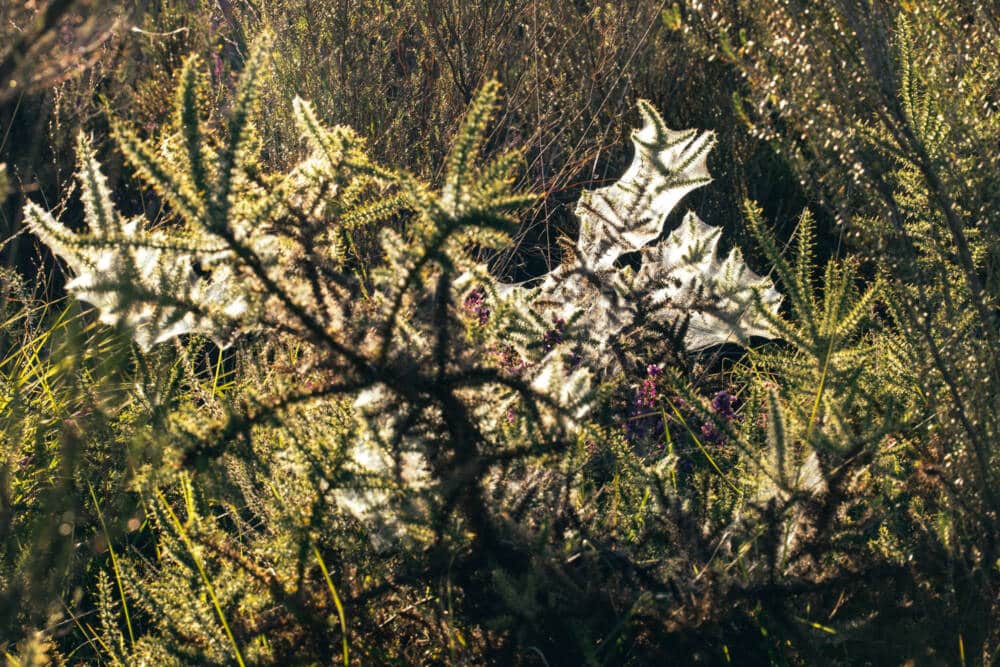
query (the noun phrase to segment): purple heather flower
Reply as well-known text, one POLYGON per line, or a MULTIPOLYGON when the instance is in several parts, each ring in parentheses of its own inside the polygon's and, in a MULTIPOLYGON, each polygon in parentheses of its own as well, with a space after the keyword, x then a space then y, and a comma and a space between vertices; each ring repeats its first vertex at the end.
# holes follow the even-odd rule
POLYGON ((477 287, 467 295, 464 301, 463 306, 467 313, 476 318, 480 325, 485 325, 489 319, 491 314, 490 308, 485 304, 486 295, 485 290, 481 287, 477 287))
POLYGON ((657 395, 656 384, 654 378, 647 378, 643 383, 641 387, 637 392, 636 401, 637 407, 644 408, 650 408, 655 407, 657 395))
POLYGON ((661 376, 663 372, 658 365, 649 365, 646 370, 648 376, 636 390, 630 405, 628 417, 625 422, 626 437, 633 441, 649 435, 653 439, 659 438, 662 434, 664 425, 661 414, 650 414, 651 411, 657 407, 658 399, 657 378, 661 376))
POLYGON ((720 416, 728 420, 732 420, 736 418, 734 410, 739 399, 735 396, 727 391, 720 391, 714 397, 711 404, 713 411, 720 416))
POLYGON ((703 440, 707 443, 717 444, 721 443, 723 439, 723 435, 712 422, 705 422, 701 427, 701 435, 703 440))
POLYGON ((656 406, 656 400, 658 396, 657 389, 656 379, 662 375, 662 369, 655 365, 649 365, 647 368, 648 377, 644 380, 642 386, 637 392, 636 403, 638 407, 648 409, 656 406))
POLYGON ((500 369, 514 374, 519 374, 527 365, 514 346, 509 344, 501 344, 494 347, 492 351, 496 357, 498 365, 500 369))
POLYGON ((553 328, 546 331, 543 337, 543 344, 545 351, 551 351, 557 345, 563 341, 563 337, 565 322, 562 318, 553 317, 553 328))
POLYGON ((213 74, 216 82, 221 82, 223 74, 223 61, 217 53, 212 53, 212 64, 213 74))

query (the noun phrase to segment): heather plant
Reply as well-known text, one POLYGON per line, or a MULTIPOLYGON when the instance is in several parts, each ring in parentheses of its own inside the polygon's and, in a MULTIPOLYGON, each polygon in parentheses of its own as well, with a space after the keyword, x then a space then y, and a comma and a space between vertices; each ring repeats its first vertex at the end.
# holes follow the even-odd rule
MULTIPOLYGON (((988 3, 904 5, 897 10, 878 4, 866 8, 851 2, 830 2, 813 8, 785 2, 742 5, 738 9, 700 2, 683 32, 740 70, 748 85, 738 101, 747 123, 777 147, 824 205, 839 217, 844 242, 882 280, 884 307, 879 319, 890 326, 874 338, 871 356, 897 404, 891 411, 901 419, 899 430, 881 448, 916 447, 921 467, 907 473, 913 481, 940 483, 950 507, 932 521, 916 520, 921 549, 909 552, 911 575, 918 580, 948 570, 958 578, 951 594, 977 610, 942 629, 983 661, 995 641, 996 554, 996 421, 995 268, 989 258, 996 252, 996 213, 995 152, 980 148, 997 137, 995 76, 1000 65, 995 53, 996 17, 988 3)), ((927 515, 927 495, 912 509, 914 518, 927 515)), ((871 380, 863 384, 868 393, 876 387, 871 380)))

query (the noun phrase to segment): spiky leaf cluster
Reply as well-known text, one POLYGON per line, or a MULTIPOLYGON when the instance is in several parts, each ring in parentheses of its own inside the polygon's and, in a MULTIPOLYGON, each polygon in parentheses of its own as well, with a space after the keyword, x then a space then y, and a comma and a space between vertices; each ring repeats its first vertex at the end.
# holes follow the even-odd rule
POLYGON ((645 124, 633 133, 634 157, 626 173, 612 185, 585 193, 575 211, 581 222, 575 258, 549 273, 539 287, 523 297, 544 317, 572 323, 581 334, 593 364, 602 368, 616 363, 612 349, 623 347, 623 340, 640 329, 656 328, 674 333, 690 351, 730 342, 745 343, 753 336, 774 337, 761 308, 773 317, 782 299, 768 278, 759 276, 747 267, 739 250, 734 248, 723 261, 716 256, 721 230, 707 225, 691 212, 661 243, 651 243, 662 235, 666 219, 686 193, 711 181, 706 162, 715 139, 711 132, 669 130, 658 112, 645 100, 638 105, 645 124), (622 255, 641 250, 641 265, 638 271, 618 265, 622 255), (760 294, 759 306, 753 306, 754 294, 760 294))
POLYGON ((486 269, 474 256, 476 249, 505 247, 517 225, 511 214, 533 198, 513 191, 512 169, 520 159, 516 150, 479 165, 487 124, 497 106, 499 85, 489 82, 475 99, 455 141, 441 190, 369 160, 362 140, 349 128, 324 126, 309 103, 296 98, 293 112, 309 152, 286 172, 269 173, 262 169, 254 126, 254 102, 267 43, 256 46, 228 117, 213 125, 203 107, 197 58, 188 60, 180 76, 174 126, 154 143, 117 120, 114 133, 124 155, 170 207, 171 219, 155 231, 142 217, 126 222, 115 209, 92 149, 81 139, 81 175, 89 234, 72 234, 35 204, 28 208, 34 230, 77 273, 69 289, 96 306, 103 321, 123 325, 144 349, 180 334, 203 333, 225 346, 234 334, 266 329, 308 346, 312 390, 277 385, 252 408, 232 414, 219 431, 187 428, 183 437, 195 440, 183 455, 190 463, 216 456, 231 436, 301 403, 343 394, 351 398, 355 436, 344 452, 344 472, 330 499, 367 525, 375 538, 400 536, 429 523, 428 508, 451 505, 469 489, 447 483, 450 460, 502 451, 508 443, 537 438, 547 429, 557 432, 586 413, 590 379, 586 368, 568 368, 559 356, 529 345, 512 354, 524 355, 515 373, 493 354, 519 335, 526 339, 532 328, 515 309, 500 306, 489 330, 469 338, 461 299, 475 276, 488 282, 486 269), (382 261, 367 267, 350 247, 354 228, 381 224, 382 261), (506 414, 520 411, 538 421, 513 428, 506 414))

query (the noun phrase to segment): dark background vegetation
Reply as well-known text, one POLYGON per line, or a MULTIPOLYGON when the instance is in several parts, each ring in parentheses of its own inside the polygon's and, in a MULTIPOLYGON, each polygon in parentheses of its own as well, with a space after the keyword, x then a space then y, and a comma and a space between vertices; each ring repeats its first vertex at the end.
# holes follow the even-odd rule
MULTIPOLYGON (((158 205, 129 190, 131 182, 107 147, 105 112, 126 115, 151 131, 167 121, 172 109, 172 91, 182 58, 193 51, 211 60, 213 94, 223 110, 252 37, 266 24, 275 28, 274 71, 266 92, 268 154, 275 164, 287 164, 298 139, 289 135, 291 99, 296 95, 314 101, 322 118, 353 127, 369 139, 374 157, 433 180, 438 174, 450 140, 474 92, 491 77, 503 83, 504 106, 491 135, 491 148, 522 146, 528 154, 525 184, 545 195, 525 222, 516 247, 497 260, 497 271, 514 276, 537 275, 558 262, 558 237, 575 235, 573 209, 581 191, 616 179, 632 157, 627 135, 638 121, 634 102, 642 97, 655 103, 672 127, 712 129, 720 135, 710 165, 718 186, 695 191, 690 204, 711 224, 724 226, 736 244, 748 246, 739 208, 744 195, 757 200, 786 236, 808 198, 789 169, 766 143, 751 137, 733 111, 732 96, 740 87, 739 72, 719 61, 709 62, 684 44, 684 36, 664 23, 665 2, 611 3, 295 2, 260 5, 227 1, 215 3, 144 2, 129 13, 93 3, 65 3, 65 14, 14 71, 26 79, 2 97, 6 137, 0 156, 20 185, 4 205, 5 239, 19 230, 22 194, 56 205, 72 180, 74 138, 80 129, 93 132, 108 155, 112 187, 126 211, 137 212, 158 205), (28 70, 37 57, 53 61, 46 78, 28 70), (55 40, 64 50, 51 53, 46 46, 55 40)), ((30 240, 6 245, 3 261, 27 269, 33 259, 30 240)), ((26 32, 39 21, 37 11, 14 12, 6 23, 26 32)))

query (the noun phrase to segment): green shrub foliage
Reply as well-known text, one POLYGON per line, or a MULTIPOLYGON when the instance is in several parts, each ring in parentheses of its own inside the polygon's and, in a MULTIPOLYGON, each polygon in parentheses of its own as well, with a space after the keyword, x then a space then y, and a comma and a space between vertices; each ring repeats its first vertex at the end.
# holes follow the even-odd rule
POLYGON ((997 14, 988 3, 723 2, 657 3, 315 3, 286 0, 270 3, 152 3, 133 14, 81 1, 0 13, 23 33, 0 59, 32 96, 55 90, 50 138, 57 157, 74 115, 89 116, 74 142, 75 174, 63 199, 35 195, 16 123, 0 186, 24 225, 68 268, 65 302, 42 279, 4 267, 0 284, 0 645, 8 665, 525 664, 993 664, 999 655, 998 346, 997 14), (632 99, 671 74, 704 93, 641 101, 630 166, 624 149, 632 99), (58 31, 65 35, 51 68, 26 61, 58 31), (571 217, 562 206, 583 183, 592 181, 571 217))

